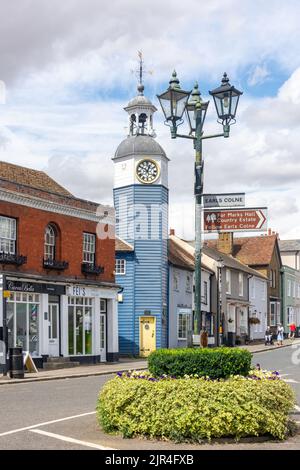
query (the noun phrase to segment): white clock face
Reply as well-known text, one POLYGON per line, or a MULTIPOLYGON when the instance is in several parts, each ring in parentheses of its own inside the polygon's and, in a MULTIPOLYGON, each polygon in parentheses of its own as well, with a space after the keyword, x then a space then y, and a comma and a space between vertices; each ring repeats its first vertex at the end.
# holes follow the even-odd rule
POLYGON ((153 160, 149 159, 144 159, 139 162, 138 163, 136 169, 136 173, 138 180, 142 183, 146 184, 150 184, 154 182, 158 179, 160 172, 158 164, 153 160))

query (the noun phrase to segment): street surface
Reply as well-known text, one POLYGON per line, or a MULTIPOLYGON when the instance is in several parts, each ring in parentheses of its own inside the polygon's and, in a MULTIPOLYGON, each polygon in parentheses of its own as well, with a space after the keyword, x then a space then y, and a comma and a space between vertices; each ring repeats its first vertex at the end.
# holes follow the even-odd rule
MULTIPOLYGON (((83 450, 102 449, 147 450, 246 449, 300 449, 300 434, 284 442, 270 442, 242 443, 238 444, 231 442, 199 445, 179 444, 152 441, 144 439, 123 439, 118 436, 107 436, 97 427, 95 408, 98 392, 106 381, 110 379, 112 375, 76 378, 43 382, 34 382, 18 384, 4 385, 0 386, 0 399, 1 403, 0 418, 0 449, 78 449, 83 450)), ((300 348, 298 344, 297 348, 289 347, 255 354, 253 358, 253 365, 259 364, 263 368, 280 371, 283 377, 296 391, 298 407, 295 411, 294 418, 300 422, 300 348)))

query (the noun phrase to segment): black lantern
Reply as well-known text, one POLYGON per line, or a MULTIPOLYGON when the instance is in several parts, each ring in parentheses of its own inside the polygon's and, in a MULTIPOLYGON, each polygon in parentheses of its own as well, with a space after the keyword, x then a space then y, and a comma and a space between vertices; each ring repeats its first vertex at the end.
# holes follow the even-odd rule
POLYGON ((200 121, 200 131, 202 132, 203 125, 204 123, 209 102, 204 102, 201 100, 201 96, 200 92, 198 88, 198 84, 196 81, 194 88, 186 105, 186 114, 190 129, 190 135, 196 131, 197 120, 197 114, 199 112, 198 117, 200 121), (200 103, 200 105, 196 103, 200 103))
POLYGON ((229 83, 229 79, 226 73, 224 73, 221 84, 222 85, 208 93, 213 96, 217 113, 219 119, 223 125, 229 125, 233 120, 235 123, 235 117, 238 104, 239 98, 243 93, 237 89, 229 83))
POLYGON ((182 124, 182 116, 184 112, 186 104, 191 92, 189 91, 185 91, 180 88, 179 80, 177 77, 176 71, 174 71, 171 79, 169 83, 169 87, 167 91, 157 96, 159 100, 167 123, 171 123, 172 126, 176 128, 178 124, 182 124))

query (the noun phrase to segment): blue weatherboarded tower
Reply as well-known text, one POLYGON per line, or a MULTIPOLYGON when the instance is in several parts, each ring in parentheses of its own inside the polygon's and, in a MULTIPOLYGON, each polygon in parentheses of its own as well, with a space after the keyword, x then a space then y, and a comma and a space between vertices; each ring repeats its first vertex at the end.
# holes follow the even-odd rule
POLYGON ((119 304, 119 353, 125 355, 131 354, 146 356, 153 350, 167 346, 168 338, 167 310, 168 253, 168 159, 164 151, 154 138, 153 117, 156 108, 144 95, 144 87, 140 79, 137 96, 124 108, 129 118, 129 135, 119 145, 113 159, 115 169, 114 186, 114 203, 116 211, 116 233, 119 238, 116 243, 116 282, 123 287, 122 300, 119 304))

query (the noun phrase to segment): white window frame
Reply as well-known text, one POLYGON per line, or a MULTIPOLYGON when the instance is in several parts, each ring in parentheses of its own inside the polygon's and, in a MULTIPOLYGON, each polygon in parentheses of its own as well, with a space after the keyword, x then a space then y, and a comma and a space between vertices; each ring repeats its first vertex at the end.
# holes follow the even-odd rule
POLYGON ((226 294, 231 294, 231 271, 230 269, 226 269, 226 294))
POLYGON ((94 315, 95 309, 94 302, 94 298, 90 297, 84 297, 68 296, 68 338, 69 336, 69 307, 73 307, 73 316, 72 320, 73 326, 73 353, 70 353, 69 346, 69 339, 68 342, 68 355, 75 356, 89 356, 93 354, 94 348, 94 339, 93 335, 94 327, 94 315), (86 311, 90 311, 91 326, 92 330, 91 339, 91 353, 86 353, 85 329, 85 325, 83 326, 82 333, 82 348, 84 352, 81 353, 77 351, 76 334, 76 309, 80 309, 82 312, 82 319, 85 323, 87 314, 86 311))
POLYGON ((243 273, 239 272, 238 275, 238 281, 239 291, 239 295, 241 298, 244 294, 244 284, 243 273))
POLYGON ((16 254, 16 219, 4 216, 0 216, 0 252, 7 254, 16 254))
POLYGON ((192 315, 191 313, 178 311, 177 314, 177 335, 178 341, 188 340, 187 339, 189 330, 191 330, 191 323, 192 315), (180 329, 182 333, 186 333, 181 336, 180 336, 180 329))
POLYGON ((116 258, 115 263, 115 274, 118 275, 126 275, 126 260, 123 258, 116 258))
POLYGON ((290 297, 291 297, 291 281, 289 278, 287 281, 287 296, 290 297))
POLYGON ((186 291, 187 293, 191 293, 192 291, 192 274, 190 273, 189 272, 186 276, 186 291))
POLYGON ((47 226, 45 230, 44 241, 44 259, 46 260, 53 261, 55 260, 56 250, 56 231, 53 225, 49 224, 47 226))
POLYGON ((96 235, 91 233, 85 232, 83 234, 83 263, 89 264, 91 265, 95 265, 96 244, 96 235))

